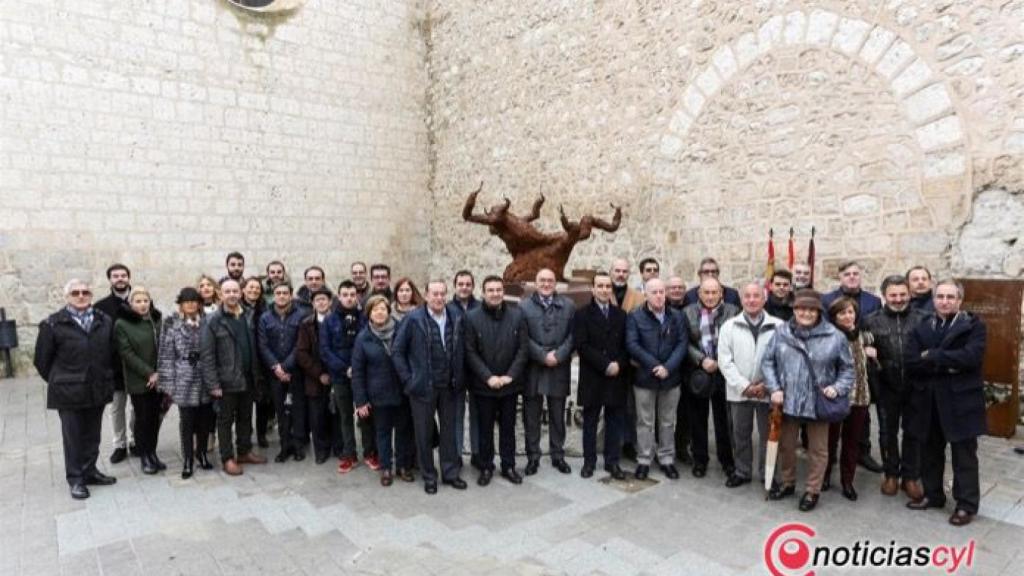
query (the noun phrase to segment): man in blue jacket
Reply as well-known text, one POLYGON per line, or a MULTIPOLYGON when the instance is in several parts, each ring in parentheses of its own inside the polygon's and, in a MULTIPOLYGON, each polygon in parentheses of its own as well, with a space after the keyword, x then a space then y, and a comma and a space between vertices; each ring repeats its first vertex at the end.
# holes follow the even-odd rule
POLYGON ((300 307, 294 305, 291 283, 283 282, 274 287, 274 306, 263 313, 258 323, 257 338, 260 356, 264 364, 271 373, 271 386, 278 418, 281 450, 275 458, 275 462, 282 463, 292 456, 296 462, 305 459, 306 429, 306 406, 303 377, 297 361, 296 350, 299 330, 304 314, 300 307))
MULTIPOLYGON (((332 399, 342 440, 342 453, 339 459, 338 473, 346 474, 358 465, 355 431, 354 403, 351 376, 351 356, 356 337, 367 322, 360 309, 360 299, 357 286, 353 281, 347 280, 340 283, 338 289, 339 307, 324 320, 320 337, 321 357, 328 367, 332 383, 332 399)), ((373 470, 380 469, 377 458, 373 416, 358 421, 365 463, 373 470)))
POLYGON ((468 485, 459 476, 459 456, 456 451, 455 424, 457 399, 463 387, 464 349, 463 343, 464 333, 462 319, 448 314, 446 308, 447 287, 443 280, 435 280, 428 283, 426 289, 426 304, 409 313, 399 326, 394 342, 392 360, 410 402, 417 455, 426 493, 437 494, 437 470, 434 464, 433 438, 435 413, 439 423, 439 445, 442 482, 462 491, 468 485))
POLYGON ((637 479, 646 479, 655 454, 655 421, 658 421, 658 434, 657 459, 664 474, 671 479, 678 479, 679 474, 674 465, 675 451, 674 439, 681 380, 681 368, 686 356, 687 334, 681 313, 666 306, 665 284, 659 279, 651 278, 645 286, 646 303, 628 315, 626 345, 633 362, 638 366, 635 372, 634 391, 637 415, 637 467, 634 474, 637 479))

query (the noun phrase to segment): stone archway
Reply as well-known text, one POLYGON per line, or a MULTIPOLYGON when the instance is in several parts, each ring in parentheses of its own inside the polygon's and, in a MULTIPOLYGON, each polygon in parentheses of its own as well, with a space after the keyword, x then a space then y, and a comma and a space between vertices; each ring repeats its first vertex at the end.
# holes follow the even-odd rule
MULTIPOLYGON (((686 87, 660 141, 662 181, 656 194, 671 196, 666 189, 691 190, 695 196, 700 185, 688 180, 680 186, 678 174, 671 182, 673 168, 663 166, 691 153, 692 132, 708 109, 727 92, 754 67, 761 69, 764 60, 780 54, 791 58, 793 53, 817 51, 840 55, 851 62, 850 66, 865 69, 898 110, 902 133, 909 135, 901 145, 912 148, 913 170, 897 185, 914 188, 927 215, 927 224, 915 230, 896 219, 886 219, 880 226, 900 229, 885 231, 889 246, 875 246, 874 252, 846 253, 850 256, 877 258, 879 265, 894 266, 905 260, 926 258, 933 266, 947 247, 954 227, 966 218, 970 200, 969 145, 964 129, 942 77, 935 73, 911 45, 890 29, 862 20, 819 9, 807 12, 799 10, 769 18, 761 26, 716 49, 709 62, 686 87), (941 238, 924 239, 925 229, 939 230, 941 238)), ((856 210, 882 210, 883 201, 858 196, 854 185, 844 200, 856 210)), ((765 230, 737 230, 747 241, 763 245, 765 230)), ((682 233, 692 242, 710 243, 706 235, 688 234, 684 230, 672 233, 671 239, 682 233)), ((736 262, 756 257, 752 249, 734 251, 736 262)), ((791 225, 783 219, 767 219, 777 227, 791 225)), ((686 253, 682 259, 691 260, 695 254, 686 253)))

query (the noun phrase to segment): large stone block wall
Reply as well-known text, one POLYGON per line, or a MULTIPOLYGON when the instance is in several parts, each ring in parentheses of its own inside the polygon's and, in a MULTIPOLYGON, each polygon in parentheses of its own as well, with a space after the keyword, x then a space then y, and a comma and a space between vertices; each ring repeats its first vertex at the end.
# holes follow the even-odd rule
POLYGON ((332 285, 346 276, 352 259, 385 260, 413 273, 425 273, 430 252, 425 46, 420 29, 424 7, 415 0, 312 0, 292 14, 270 18, 250 17, 218 0, 14 0, 0 3, 0 304, 20 323, 22 358, 32 350, 35 324, 60 305, 61 284, 72 275, 90 278, 105 291, 104 268, 115 260, 133 268, 136 283, 150 286, 160 304, 167 308, 178 288, 193 283, 201 272, 223 274, 223 258, 229 250, 242 250, 253 273, 273 258, 282 258, 294 273, 313 263, 324 265, 332 285))
POLYGON ((484 180, 481 202, 490 205, 507 195, 523 213, 540 190, 549 198, 541 223, 557 227, 557 203, 564 203, 571 217, 590 210, 609 214, 608 202, 624 205, 624 226, 614 237, 601 233, 577 248, 568 268, 607 267, 613 256, 655 256, 692 283, 698 260, 707 253, 719 257, 726 281, 737 282, 763 272, 768 229, 775 228, 778 253, 784 254, 788 229, 794 226, 802 259, 812 225, 817 232, 819 286, 830 287, 838 261, 851 256, 865 263, 868 283, 876 286, 884 274, 921 262, 942 273, 1021 276, 1020 247, 1013 248, 1019 231, 1024 171, 1024 6, 1021 0, 800 2, 783 0, 586 2, 535 0, 483 3, 466 0, 430 0, 431 120, 435 207, 434 266, 444 271, 463 261, 479 269, 501 271, 508 258, 483 227, 462 223, 459 214, 465 195, 484 180))

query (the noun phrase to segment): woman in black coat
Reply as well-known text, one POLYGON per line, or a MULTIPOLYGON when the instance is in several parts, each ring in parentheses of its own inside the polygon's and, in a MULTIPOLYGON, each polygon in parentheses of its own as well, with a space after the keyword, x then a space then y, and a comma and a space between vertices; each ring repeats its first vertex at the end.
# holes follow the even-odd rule
POLYGON ((87 283, 78 279, 69 281, 64 290, 67 306, 40 323, 35 349, 34 365, 47 384, 47 408, 58 411, 61 422, 66 479, 73 499, 86 499, 90 494, 86 485, 106 485, 115 483, 116 479, 101 473, 96 467, 101 436, 102 416, 105 405, 112 401, 114 389, 113 363, 115 358, 113 344, 113 319, 92 307, 92 291, 87 283))
POLYGON ((625 423, 625 410, 628 389, 626 375, 630 361, 625 346, 626 314, 618 307, 611 304, 613 286, 609 275, 599 272, 593 279, 593 299, 590 305, 577 311, 574 321, 574 338, 580 359, 577 403, 583 407, 583 438, 584 460, 581 476, 587 479, 593 475, 597 458, 597 427, 603 409, 605 422, 604 447, 604 466, 614 479, 625 479, 625 472, 618 466, 625 423))

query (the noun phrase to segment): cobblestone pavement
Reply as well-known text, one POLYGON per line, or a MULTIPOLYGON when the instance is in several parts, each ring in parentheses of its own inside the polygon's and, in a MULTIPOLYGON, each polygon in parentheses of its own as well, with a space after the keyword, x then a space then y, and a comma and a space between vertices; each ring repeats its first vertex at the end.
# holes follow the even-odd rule
MULTIPOLYGON (((363 466, 340 478, 332 461, 318 467, 312 460, 247 467, 244 476, 229 477, 218 471, 199 471, 192 480, 180 480, 176 411, 172 409, 163 425, 159 453, 170 469, 159 476, 142 476, 136 458, 111 466, 109 422, 105 422, 101 469, 119 479, 114 487, 97 487, 88 501, 71 500, 64 480, 58 417, 44 408, 44 385, 39 379, 0 380, 0 575, 244 574, 611 574, 763 574, 763 543, 771 530, 786 522, 806 522, 818 532, 812 544, 850 544, 859 541, 962 545, 976 539, 973 574, 1017 574, 1024 557, 1024 457, 1013 455, 1010 442, 986 437, 981 443, 983 499, 981 517, 967 528, 957 529, 946 524, 947 512, 909 512, 900 498, 886 498, 878 492, 878 476, 859 470, 856 484, 862 498, 852 504, 834 491, 824 494, 818 509, 806 515, 797 511, 795 499, 768 504, 760 487, 724 488, 722 472, 713 465, 706 478, 668 481, 655 470, 650 483, 612 483, 602 473, 587 481, 579 477, 580 458, 569 458, 575 474, 565 477, 547 465, 518 487, 497 478, 488 488, 478 488, 467 465, 468 490, 462 493, 442 486, 438 496, 425 496, 420 483, 380 488, 376 475, 363 466)), ((572 441, 578 443, 579 428, 573 428, 572 441)))

